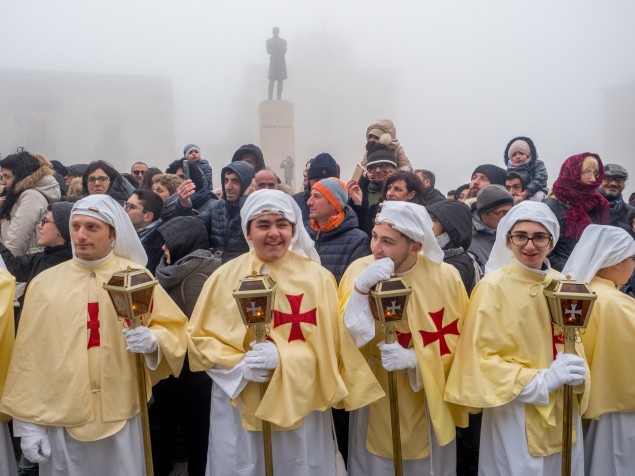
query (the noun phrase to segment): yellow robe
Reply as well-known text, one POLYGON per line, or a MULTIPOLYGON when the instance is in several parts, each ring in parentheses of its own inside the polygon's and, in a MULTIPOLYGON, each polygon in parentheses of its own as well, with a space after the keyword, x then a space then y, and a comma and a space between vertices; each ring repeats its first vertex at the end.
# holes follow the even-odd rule
MULTIPOLYGON (((15 291, 15 278, 4 269, 0 267, 0 397, 4 388, 11 356, 13 350, 15 337, 13 304, 15 291)), ((0 413, 0 422, 9 420, 8 415, 0 413)))
POLYGON ((582 418, 591 419, 598 418, 605 413, 618 412, 635 412, 635 376, 631 354, 635 340, 635 299, 619 291, 611 281, 595 276, 590 283, 591 289, 597 293, 597 299, 594 305, 586 333, 581 336, 591 374, 593 385, 591 386, 588 407, 582 418))
MULTIPOLYGON (((123 270, 129 265, 135 269, 141 266, 112 254, 106 261, 90 269, 75 258, 42 272, 29 285, 0 409, 18 419, 40 425, 65 427, 71 436, 82 441, 93 441, 105 438, 120 430, 127 421, 139 412, 137 392, 134 354, 126 350, 125 338, 122 334, 123 321, 118 318, 108 295, 102 286, 115 272, 123 270), (94 271, 99 315, 100 346, 88 349, 87 310, 90 275, 94 271)), ((186 349, 186 317, 158 284, 155 289, 153 309, 149 324, 160 345, 162 358, 156 371, 146 371, 146 385, 150 399, 152 382, 180 373, 186 349)))
MULTIPOLYGON (((267 265, 269 274, 277 284, 273 309, 284 314, 315 312, 315 324, 299 323, 302 339, 289 340, 293 324, 274 325, 272 320, 269 337, 276 345, 279 353, 279 362, 268 385, 265 395, 260 399, 258 383, 249 382, 237 398, 241 401, 243 425, 247 430, 260 429, 259 419, 270 421, 282 429, 298 428, 304 417, 314 411, 324 411, 340 402, 348 410, 359 408, 383 396, 383 392, 368 369, 354 343, 340 323, 337 304, 339 300, 334 278, 331 273, 313 261, 289 251, 284 257, 267 265), (287 296, 303 296, 295 310, 287 296)), ((260 272, 263 264, 251 250, 221 267, 208 278, 195 307, 188 328, 189 343, 188 356, 192 371, 204 371, 216 366, 226 369, 233 369, 244 356, 255 336, 243 324, 232 291, 241 279, 255 271, 260 272)))
MULTIPOLYGON (((440 445, 445 446, 455 438, 455 426, 467 426, 467 411, 463 408, 443 401, 446 378, 454 357, 453 353, 468 305, 468 297, 459 275, 455 268, 445 263, 437 264, 420 254, 414 267, 401 279, 413 289, 407 309, 407 322, 399 323, 397 332, 412 334, 408 347, 414 347, 423 384, 423 391, 413 392, 406 372, 397 372, 402 453, 404 459, 420 459, 428 457, 430 450, 426 418, 430 418, 434 433, 440 445), (425 346, 422 331, 430 341, 425 346), (426 406, 429 412, 426 416, 426 406)), ((393 458, 389 401, 386 396, 369 407, 369 419, 366 445, 369 452, 379 456, 393 458)), ((381 353, 376 345, 384 338, 380 325, 376 323, 375 338, 362 349, 371 369, 388 395, 388 375, 381 363, 381 353)), ((342 296, 342 312, 353 288, 354 280, 374 259, 371 255, 357 260, 349 266, 340 283, 340 292, 342 296)))
MULTIPOLYGON (((563 276, 553 269, 545 276, 527 270, 514 259, 509 264, 489 274, 479 282, 473 291, 462 335, 457 346, 455 359, 448 380, 445 392, 445 400, 475 408, 488 408, 501 406, 514 400, 525 386, 535 377, 539 370, 548 368, 553 361, 553 330, 546 299, 543 294, 542 282, 551 278, 563 276)), ((529 451, 532 456, 545 456, 561 451, 562 427, 562 388, 549 394, 550 402, 547 406, 525 404, 526 435, 529 451)), ((588 396, 588 391, 579 397, 581 408, 585 409, 588 396)), ((576 353, 584 359, 584 351, 581 344, 576 344, 576 353)), ((562 351, 562 344, 556 344, 557 350, 562 351)))

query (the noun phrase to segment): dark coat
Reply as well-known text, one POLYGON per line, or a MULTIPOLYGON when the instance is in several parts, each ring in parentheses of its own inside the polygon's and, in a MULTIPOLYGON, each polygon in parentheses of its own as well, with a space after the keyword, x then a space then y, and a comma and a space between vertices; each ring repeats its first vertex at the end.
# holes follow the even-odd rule
POLYGON ((435 203, 437 203, 447 199, 440 191, 435 188, 429 187, 431 188, 424 189, 424 194, 422 198, 425 202, 427 206, 435 203))
POLYGON ((163 243, 163 238, 158 232, 158 227, 146 234, 141 241, 143 247, 146 252, 148 259, 146 266, 146 268, 154 275, 157 266, 164 254, 162 249, 163 243))
POLYGON ((6 265, 8 271, 15 277, 18 282, 24 282, 28 284, 33 278, 43 271, 72 258, 72 250, 70 244, 52 247, 45 247, 42 252, 32 253, 19 256, 14 256, 4 245, 0 243, 0 253, 6 265))
POLYGON ((541 190, 545 195, 548 191, 547 185, 548 179, 548 173, 544 162, 538 159, 537 151, 532 140, 528 137, 520 136, 510 140, 507 145, 504 152, 504 161, 508 174, 510 171, 525 173, 529 178, 528 184, 524 184, 524 189, 528 190, 532 195, 541 190), (509 160, 508 153, 510 146, 517 140, 523 140, 529 145, 531 157, 528 163, 519 166, 513 169, 509 168, 509 160))
POLYGON ((367 235, 363 231, 358 228, 358 220, 356 215, 350 207, 346 206, 344 210, 346 215, 344 221, 335 229, 324 232, 317 232, 309 226, 307 229, 311 237, 315 242, 315 246, 321 260, 321 264, 334 275, 338 283, 350 263, 361 257, 370 255, 370 241, 367 235))

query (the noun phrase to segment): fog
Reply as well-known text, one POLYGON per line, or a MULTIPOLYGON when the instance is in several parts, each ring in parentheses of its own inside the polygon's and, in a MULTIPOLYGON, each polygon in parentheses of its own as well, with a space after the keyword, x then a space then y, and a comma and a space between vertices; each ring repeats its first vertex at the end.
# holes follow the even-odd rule
MULTIPOLYGON (((275 25, 288 43, 287 64, 288 76, 282 97, 295 105, 296 177, 306 159, 326 150, 340 162, 343 178, 348 178, 364 151, 366 127, 375 119, 389 117, 395 122, 398 137, 415 167, 429 169, 437 173, 437 188, 444 192, 468 181, 474 167, 485 162, 503 166, 503 152, 507 141, 518 134, 532 137, 553 181, 564 158, 582 151, 598 152, 605 162, 621 163, 635 176, 635 155, 623 139, 635 139, 635 100, 624 116, 606 117, 606 93, 616 86, 631 82, 627 90, 635 90, 635 27, 635 1, 541 0, 530 2, 507 0, 434 2, 410 0, 376 1, 277 1, 239 0, 231 2, 122 0, 100 1, 41 0, 17 1, 0 0, 0 72, 19 71, 85 73, 157 78, 167 81, 171 102, 155 114, 164 115, 166 145, 158 152, 149 145, 128 139, 121 155, 109 158, 123 172, 139 159, 164 169, 169 162, 181 156, 184 144, 196 142, 215 170, 215 185, 219 185, 219 171, 241 144, 259 142, 258 104, 266 98, 268 59, 264 45, 275 25)), ((79 162, 77 146, 67 133, 47 155, 64 163, 79 162)), ((0 132, 0 153, 6 155, 19 146, 31 146, 0 132)), ((94 160, 93 146, 81 145, 83 162, 94 160)), ((81 120, 69 127, 78 139, 85 135, 81 120)), ((8 117, 16 113, 4 102, 2 114, 8 117)), ((627 182, 627 194, 635 190, 635 179, 627 182)))

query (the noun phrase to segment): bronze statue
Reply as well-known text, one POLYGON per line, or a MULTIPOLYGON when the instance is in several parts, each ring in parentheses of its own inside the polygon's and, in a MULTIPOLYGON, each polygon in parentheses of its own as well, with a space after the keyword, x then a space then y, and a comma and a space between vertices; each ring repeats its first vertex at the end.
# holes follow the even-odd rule
POLYGON ((287 74, 285 56, 287 49, 287 41, 279 37, 279 27, 273 27, 273 36, 266 41, 266 50, 270 57, 269 70, 268 77, 269 81, 268 90, 268 99, 273 100, 273 92, 274 82, 277 81, 277 100, 281 100, 283 85, 283 81, 287 78, 287 74))

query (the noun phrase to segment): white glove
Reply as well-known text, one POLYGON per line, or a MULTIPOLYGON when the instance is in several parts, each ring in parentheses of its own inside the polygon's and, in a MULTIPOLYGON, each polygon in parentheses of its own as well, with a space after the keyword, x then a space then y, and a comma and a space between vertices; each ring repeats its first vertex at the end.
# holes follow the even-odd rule
POLYGON ((134 329, 130 328, 124 328, 122 331, 126 339, 127 350, 136 353, 150 354, 154 352, 158 349, 158 340, 152 331, 148 328, 144 326, 140 326, 134 329))
POLYGON ((260 383, 264 383, 270 381, 272 373, 272 370, 264 369, 251 368, 244 364, 243 369, 243 377, 245 380, 260 383))
POLYGON ((405 349, 400 343, 386 344, 384 340, 377 345, 381 352, 381 360, 383 368, 388 371, 392 371, 417 368, 416 367, 417 362, 414 348, 405 349))
POLYGON ((544 378, 546 384, 549 392, 556 390, 567 384, 574 386, 582 384, 585 380, 586 372, 583 359, 574 354, 558 353, 555 359, 545 373, 544 378))
POLYGON ((357 277, 354 282, 354 286, 362 293, 367 294, 372 287, 380 281, 386 280, 390 278, 394 271, 394 263, 391 258, 386 257, 375 261, 362 271, 357 277))
POLYGON ((21 439, 21 449, 25 457, 30 461, 34 463, 45 463, 49 458, 51 454, 51 449, 49 437, 45 429, 43 433, 31 436, 23 436, 21 439))
POLYGON ((279 354, 276 345, 269 341, 262 343, 251 343, 253 350, 247 352, 245 358, 246 366, 251 369, 271 370, 276 368, 279 358, 279 354))

